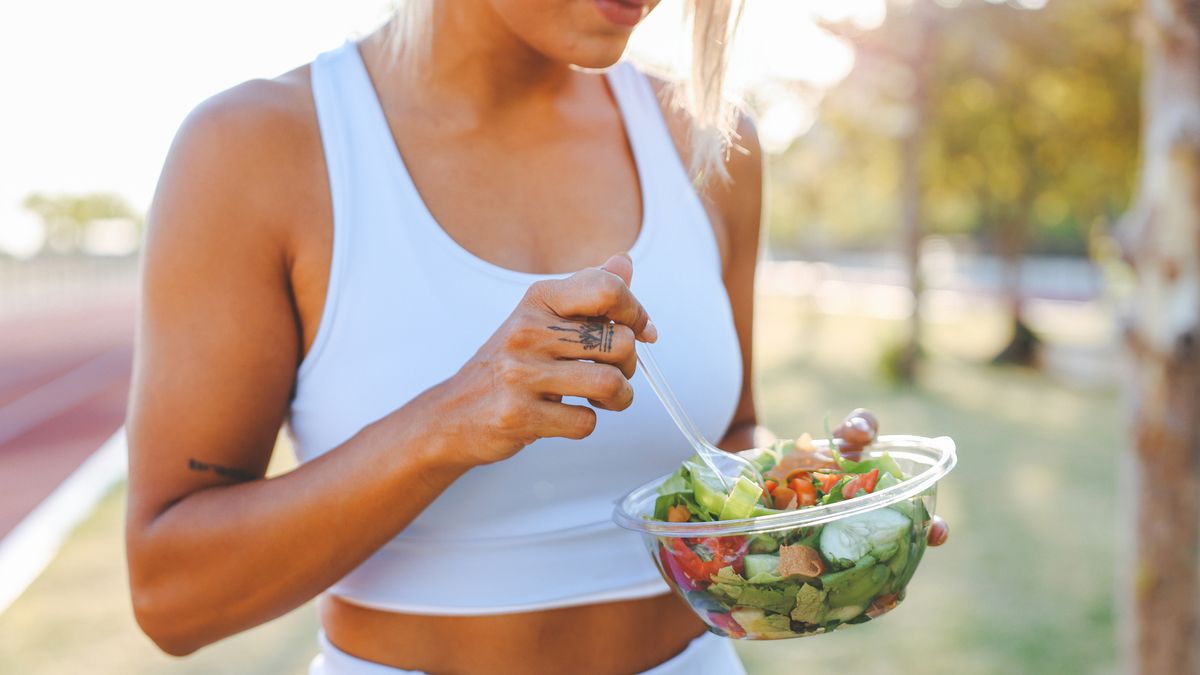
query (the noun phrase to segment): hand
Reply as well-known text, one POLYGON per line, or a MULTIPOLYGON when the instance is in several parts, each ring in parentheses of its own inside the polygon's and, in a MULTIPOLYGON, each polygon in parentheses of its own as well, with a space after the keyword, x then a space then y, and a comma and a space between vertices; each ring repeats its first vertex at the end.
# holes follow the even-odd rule
POLYGON ((634 394, 629 381, 636 367, 635 339, 650 342, 657 340, 657 330, 629 288, 633 269, 631 260, 624 254, 611 257, 602 267, 585 269, 566 279, 540 281, 532 284, 514 311, 462 369, 447 382, 442 419, 453 419, 462 455, 454 458, 476 466, 505 459, 540 437, 584 438, 594 430, 597 415, 590 407, 562 403, 563 396, 583 397, 596 408, 621 411, 630 405, 634 394))

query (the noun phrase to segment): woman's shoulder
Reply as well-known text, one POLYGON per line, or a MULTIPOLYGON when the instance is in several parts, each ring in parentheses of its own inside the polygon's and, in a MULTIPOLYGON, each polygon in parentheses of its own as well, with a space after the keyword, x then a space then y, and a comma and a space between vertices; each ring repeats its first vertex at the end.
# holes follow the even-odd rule
MULTIPOLYGON (((761 215, 764 159, 753 117, 743 106, 737 106, 735 133, 725 161, 728 180, 717 179, 706 181, 702 196, 712 213, 720 223, 717 234, 723 253, 731 240, 757 239, 761 215)), ((673 90, 677 83, 664 76, 639 68, 650 84, 656 95, 673 142, 685 166, 690 166, 691 152, 688 141, 692 120, 687 112, 672 102, 673 90)))
POLYGON ((323 164, 319 133, 306 65, 271 79, 258 79, 244 82, 208 98, 193 109, 180 126, 167 157, 156 195, 157 218, 165 227, 178 228, 195 219, 212 234, 235 240, 268 236, 277 242, 290 239, 287 230, 307 205, 295 195, 312 195, 319 200, 323 164), (179 217, 178 204, 195 205, 207 218, 188 219, 179 217))
POLYGON ((309 149, 319 137, 309 79, 310 65, 305 65, 273 78, 249 80, 210 97, 194 108, 182 124, 173 149, 204 150, 204 154, 217 161, 225 160, 245 165, 264 153, 270 159, 278 159, 309 149))

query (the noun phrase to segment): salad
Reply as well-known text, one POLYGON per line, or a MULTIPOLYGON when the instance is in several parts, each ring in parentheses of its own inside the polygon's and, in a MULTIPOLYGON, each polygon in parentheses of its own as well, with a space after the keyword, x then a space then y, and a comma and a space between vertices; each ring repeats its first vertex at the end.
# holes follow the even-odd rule
MULTIPOLYGON (((924 552, 929 514, 921 495, 813 526, 792 527, 750 535, 726 535, 703 537, 658 537, 656 556, 662 572, 717 634, 735 638, 774 639, 816 634, 875 618, 897 606, 924 552)), ((807 434, 793 441, 779 441, 748 456, 761 472, 766 489, 742 475, 729 491, 698 457, 692 457, 658 486, 653 519, 681 523, 753 518, 852 500, 896 484, 908 478, 886 451, 862 459, 862 451, 875 440, 879 424, 873 414, 861 409, 853 411, 833 434, 825 448, 818 448, 807 434)))

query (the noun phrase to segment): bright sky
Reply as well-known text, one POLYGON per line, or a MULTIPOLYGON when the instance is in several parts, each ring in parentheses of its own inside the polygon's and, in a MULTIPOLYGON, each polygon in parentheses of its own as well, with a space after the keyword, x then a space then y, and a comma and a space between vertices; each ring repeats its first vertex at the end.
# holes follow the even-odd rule
MULTIPOLYGON (((157 0, 59 0, 55 2, 6 2, 0 5, 0 211, 0 249, 28 253, 40 243, 40 227, 19 205, 31 191, 62 192, 115 191, 125 196, 140 210, 148 205, 161 164, 178 124, 198 102, 243 80, 276 75, 308 61, 318 53, 375 28, 387 15, 389 0, 208 0, 202 3, 180 3, 157 0)), ((854 59, 847 46, 823 33, 810 21, 813 12, 875 26, 884 18, 884 0, 750 0, 743 21, 743 43, 756 48, 740 50, 732 79, 741 86, 754 86, 764 79, 794 79, 828 87, 846 75, 854 59)), ((687 44, 674 41, 678 0, 666 0, 642 29, 641 48, 660 61, 687 44)), ((806 130, 812 114, 785 100, 773 117, 759 121, 762 134, 783 139, 806 130)))

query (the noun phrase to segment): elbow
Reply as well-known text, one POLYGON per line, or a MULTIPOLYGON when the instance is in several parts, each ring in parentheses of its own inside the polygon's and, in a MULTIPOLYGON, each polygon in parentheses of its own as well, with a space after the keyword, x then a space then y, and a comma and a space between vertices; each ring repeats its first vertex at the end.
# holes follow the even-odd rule
POLYGON ((126 526, 126 555, 131 607, 137 624, 141 630, 162 652, 175 657, 187 656, 217 639, 209 635, 202 619, 204 611, 195 603, 200 599, 186 572, 168 561, 179 557, 163 549, 161 544, 152 535, 149 527, 131 519, 126 526))
POLYGON ((155 555, 144 546, 138 546, 136 538, 130 537, 127 548, 130 599, 135 620, 142 632, 161 650, 167 654, 178 657, 186 656, 216 640, 204 620, 204 608, 196 605, 199 598, 194 587, 180 570, 167 568, 160 564, 161 555, 155 555))
POLYGON ((162 597, 162 593, 140 585, 131 579, 131 595, 133 612, 137 623, 141 630, 160 650, 169 655, 177 657, 187 656, 207 644, 184 617, 188 613, 186 609, 162 597))

